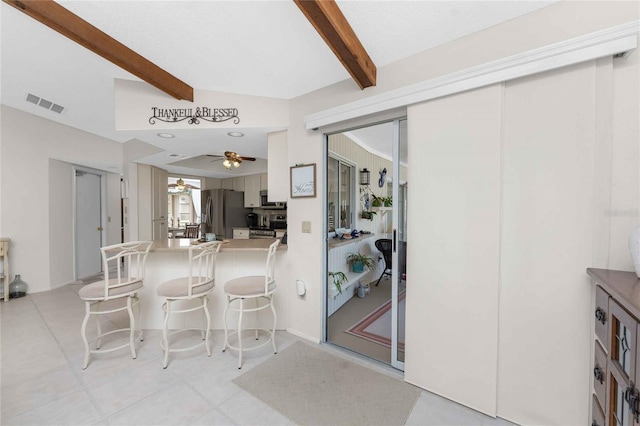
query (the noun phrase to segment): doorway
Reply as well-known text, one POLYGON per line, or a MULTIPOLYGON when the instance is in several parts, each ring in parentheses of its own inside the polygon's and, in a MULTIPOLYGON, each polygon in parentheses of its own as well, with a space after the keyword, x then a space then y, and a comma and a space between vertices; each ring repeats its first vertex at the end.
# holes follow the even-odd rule
POLYGON ((103 176, 98 172, 78 168, 74 168, 75 207, 74 212, 74 244, 75 278, 79 279, 98 274, 102 272, 102 264, 100 250, 103 244, 103 233, 104 225, 102 212, 103 208, 103 176))
POLYGON ((325 337, 326 341, 391 365, 402 370, 404 366, 404 306, 406 283, 406 236, 407 232, 406 209, 408 196, 406 143, 406 119, 401 119, 326 135, 326 228, 327 232, 326 259, 325 337), (364 260, 364 268, 353 267, 359 257, 364 260))

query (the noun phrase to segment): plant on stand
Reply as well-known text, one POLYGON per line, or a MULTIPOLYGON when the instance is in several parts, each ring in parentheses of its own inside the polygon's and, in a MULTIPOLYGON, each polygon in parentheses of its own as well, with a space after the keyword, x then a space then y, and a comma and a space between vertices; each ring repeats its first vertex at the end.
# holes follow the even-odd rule
POLYGON ((353 272, 363 272, 365 267, 368 269, 372 269, 375 264, 374 259, 366 255, 360 253, 359 251, 355 253, 351 253, 347 258, 347 262, 352 268, 353 272))

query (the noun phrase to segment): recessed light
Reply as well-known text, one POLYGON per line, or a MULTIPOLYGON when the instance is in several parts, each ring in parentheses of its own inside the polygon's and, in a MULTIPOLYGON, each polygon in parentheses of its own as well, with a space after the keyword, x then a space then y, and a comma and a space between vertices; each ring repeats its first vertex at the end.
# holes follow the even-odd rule
POLYGON ((244 133, 235 131, 231 132, 228 132, 228 135, 232 137, 240 137, 244 136, 244 133))
POLYGON ((175 136, 173 134, 169 133, 159 133, 157 134, 159 137, 166 138, 174 138, 175 136))

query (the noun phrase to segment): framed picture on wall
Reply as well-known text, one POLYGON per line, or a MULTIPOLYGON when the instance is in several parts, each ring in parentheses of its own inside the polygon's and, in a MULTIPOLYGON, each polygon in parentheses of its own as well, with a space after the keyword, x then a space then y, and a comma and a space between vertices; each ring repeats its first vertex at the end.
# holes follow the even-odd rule
POLYGON ((316 197, 316 164, 290 166, 290 194, 291 198, 316 197))

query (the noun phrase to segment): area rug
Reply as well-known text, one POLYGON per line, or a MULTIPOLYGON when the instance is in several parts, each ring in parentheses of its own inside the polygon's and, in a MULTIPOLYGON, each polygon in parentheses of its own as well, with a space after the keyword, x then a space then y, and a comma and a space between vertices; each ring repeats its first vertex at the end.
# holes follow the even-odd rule
MULTIPOLYGON (((357 323, 349 328, 345 332, 391 348, 391 300, 389 300, 366 316, 357 323)), ((398 349, 404 352, 404 331, 405 299, 406 291, 401 291, 398 297, 398 314, 401 321, 399 325, 398 340, 398 349)))
POLYGON ((401 425, 405 423, 420 393, 420 389, 404 382, 302 342, 298 342, 233 380, 234 383, 264 402, 298 425, 401 425))

